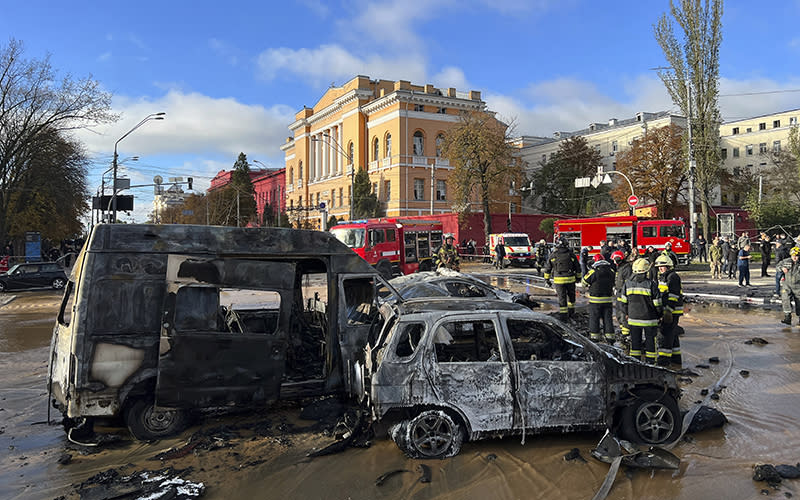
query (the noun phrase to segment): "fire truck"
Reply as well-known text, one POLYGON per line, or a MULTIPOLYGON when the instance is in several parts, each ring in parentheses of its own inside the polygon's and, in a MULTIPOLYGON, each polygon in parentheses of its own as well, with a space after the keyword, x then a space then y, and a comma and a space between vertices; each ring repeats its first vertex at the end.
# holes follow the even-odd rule
POLYGON ((644 247, 652 246, 657 250, 663 250, 667 242, 672 243, 672 250, 677 255, 679 264, 688 264, 690 257, 691 246, 687 238, 686 224, 681 220, 670 220, 640 219, 635 216, 618 216, 616 217, 605 217, 559 220, 555 222, 555 237, 565 237, 570 246, 574 251, 579 252, 582 247, 591 247, 590 251, 591 255, 598 253, 601 240, 621 240, 626 241, 641 254, 645 252, 644 247))
POLYGON ((341 222, 329 230, 333 235, 372 265, 385 277, 408 274, 433 269, 432 256, 442 244, 443 229, 442 222, 435 220, 419 220, 395 218, 382 218, 341 222))

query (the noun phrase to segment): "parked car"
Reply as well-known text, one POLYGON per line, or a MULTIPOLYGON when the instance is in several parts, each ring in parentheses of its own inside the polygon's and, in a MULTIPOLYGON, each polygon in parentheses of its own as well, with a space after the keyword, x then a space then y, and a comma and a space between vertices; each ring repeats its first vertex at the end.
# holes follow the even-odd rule
POLYGON ((51 287, 58 290, 63 289, 67 281, 67 277, 62 267, 57 262, 38 262, 36 263, 27 263, 14 265, 6 273, 0 273, 0 291, 51 287))
POLYGON ((530 308, 539 307, 540 303, 534 300, 527 293, 514 293, 491 285, 473 276, 446 269, 427 272, 420 272, 395 278, 389 282, 404 300, 423 297, 453 297, 487 299, 497 299, 509 302, 518 303, 530 308))
POLYGON ((496 300, 428 299, 381 305, 383 327, 366 348, 363 378, 374 419, 385 427, 399 448, 411 458, 442 458, 457 455, 464 441, 513 434, 610 429, 628 441, 658 445, 673 441, 680 435, 681 417, 677 401, 680 395, 676 373, 629 358, 611 346, 598 346, 559 321, 516 304, 496 300))

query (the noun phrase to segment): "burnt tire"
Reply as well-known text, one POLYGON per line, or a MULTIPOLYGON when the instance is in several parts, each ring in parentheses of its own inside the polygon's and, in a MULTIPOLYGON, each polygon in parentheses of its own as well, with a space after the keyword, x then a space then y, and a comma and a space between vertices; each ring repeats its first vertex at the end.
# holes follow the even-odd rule
POLYGON ((6 284, 4 282, 0 281, 0 293, 5 292, 7 287, 6 288, 6 284))
POLYGON ((138 440, 147 441, 168 437, 180 433, 187 425, 187 416, 183 410, 156 408, 153 400, 144 399, 135 399, 126 409, 124 413, 124 420, 131 434, 138 440))
POLYGON ((412 419, 403 421, 390 428, 391 437, 408 458, 422 459, 440 459, 454 456, 459 453, 464 439, 464 433, 462 425, 458 421, 442 410, 424 410, 412 419))
POLYGON ((62 278, 56 278, 52 280, 51 284, 52 288, 58 290, 63 289, 66 283, 66 280, 62 278))
POLYGON ((636 392, 634 402, 623 410, 620 432, 621 437, 632 442, 653 445, 671 443, 680 436, 682 419, 676 399, 671 395, 660 390, 649 389, 636 392))

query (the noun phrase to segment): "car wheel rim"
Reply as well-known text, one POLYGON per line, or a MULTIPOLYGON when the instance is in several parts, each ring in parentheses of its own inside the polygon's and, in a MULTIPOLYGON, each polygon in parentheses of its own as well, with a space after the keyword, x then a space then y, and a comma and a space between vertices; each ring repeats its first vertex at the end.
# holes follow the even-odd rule
POLYGON ((144 414, 144 423, 148 429, 154 432, 162 432, 170 428, 176 420, 176 414, 174 411, 164 410, 158 410, 151 406, 151 407, 146 410, 144 414))
POLYGON ((63 280, 58 279, 53 282, 53 287, 57 289, 59 289, 63 288, 64 284, 63 280))
POLYGON ((453 442, 453 429, 450 421, 443 414, 426 414, 415 420, 411 432, 411 436, 414 447, 422 454, 426 456, 438 456, 446 452, 453 442))
POLYGON ((675 422, 672 414, 667 407, 667 406, 659 402, 650 402, 641 406, 637 412, 635 421, 637 433, 647 442, 655 444, 664 442, 672 433, 675 427, 675 422))

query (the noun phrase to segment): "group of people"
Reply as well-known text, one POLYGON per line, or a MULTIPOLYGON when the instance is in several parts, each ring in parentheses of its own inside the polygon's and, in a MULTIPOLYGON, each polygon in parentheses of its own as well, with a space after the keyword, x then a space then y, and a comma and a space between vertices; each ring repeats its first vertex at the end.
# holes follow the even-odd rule
POLYGON ((629 355, 649 363, 662 365, 681 364, 682 360, 678 332, 678 321, 683 312, 683 299, 681 279, 674 269, 678 259, 669 247, 658 253, 653 247, 647 257, 641 256, 622 245, 606 255, 602 245, 599 253, 593 255, 585 273, 565 239, 560 237, 546 264, 544 277, 548 286, 554 286, 559 302, 559 318, 564 321, 575 315, 576 284, 580 280, 588 291, 589 307, 589 337, 598 343, 604 340, 613 344, 616 337, 612 318, 615 310, 620 327, 623 343, 629 347, 629 355), (603 334, 599 333, 602 322, 603 334))
MULTIPOLYGON (((744 232, 738 239, 723 236, 715 237, 708 251, 708 258, 712 279, 735 279, 738 273, 739 287, 750 287, 750 263, 752 258, 751 251, 753 247, 748 233, 744 232)), ((761 233, 761 238, 759 242, 762 255, 762 262, 761 277, 769 276, 766 270, 770 263, 771 251, 771 242, 765 233, 761 233)))

